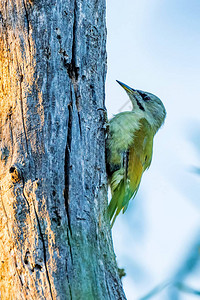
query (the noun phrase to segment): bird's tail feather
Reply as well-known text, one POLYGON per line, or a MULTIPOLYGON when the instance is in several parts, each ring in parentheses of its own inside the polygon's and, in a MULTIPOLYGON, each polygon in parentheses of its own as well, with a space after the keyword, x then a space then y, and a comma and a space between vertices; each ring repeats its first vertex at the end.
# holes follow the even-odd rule
POLYGON ((108 212, 111 223, 111 227, 112 227, 114 223, 116 218, 122 209, 124 213, 128 206, 128 204, 131 198, 136 194, 137 190, 135 188, 134 190, 130 188, 130 187, 125 180, 122 180, 118 186, 114 191, 112 197, 112 198, 108 206, 108 212))
POLYGON ((115 220, 117 216, 120 212, 123 207, 123 203, 125 192, 125 184, 123 180, 122 180, 118 186, 114 191, 112 195, 112 198, 108 206, 108 211, 109 217, 111 221, 112 226, 113 225, 115 220))

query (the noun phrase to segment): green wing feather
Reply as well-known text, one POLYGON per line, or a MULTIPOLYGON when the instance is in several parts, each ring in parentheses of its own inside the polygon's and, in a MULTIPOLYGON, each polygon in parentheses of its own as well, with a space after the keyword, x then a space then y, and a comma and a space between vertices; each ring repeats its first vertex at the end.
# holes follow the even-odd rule
POLYGON ((113 225, 116 218, 122 209, 125 213, 128 206, 130 199, 134 197, 138 190, 139 185, 143 171, 143 168, 139 159, 135 154, 134 158, 134 148, 132 147, 128 156, 130 161, 128 165, 124 165, 124 168, 117 171, 113 173, 112 179, 110 185, 111 186, 112 198, 110 202, 108 207, 108 211, 111 222, 111 226, 113 225))

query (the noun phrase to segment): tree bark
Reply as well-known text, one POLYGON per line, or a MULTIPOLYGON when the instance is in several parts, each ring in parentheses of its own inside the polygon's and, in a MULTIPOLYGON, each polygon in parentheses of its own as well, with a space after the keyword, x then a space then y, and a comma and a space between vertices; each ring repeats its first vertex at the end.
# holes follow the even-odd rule
POLYGON ((105 130, 104 89, 106 70, 106 55, 105 0, 0 0, 0 285, 1 299, 126 299, 117 271, 107 214, 107 182, 105 168, 105 130))

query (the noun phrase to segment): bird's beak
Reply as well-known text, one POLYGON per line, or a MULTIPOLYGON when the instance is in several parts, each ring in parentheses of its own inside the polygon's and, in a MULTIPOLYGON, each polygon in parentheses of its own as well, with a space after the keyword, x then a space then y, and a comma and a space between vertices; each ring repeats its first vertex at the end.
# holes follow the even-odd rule
POLYGON ((133 94, 135 91, 136 93, 136 90, 121 82, 117 80, 116 80, 127 92, 133 94))

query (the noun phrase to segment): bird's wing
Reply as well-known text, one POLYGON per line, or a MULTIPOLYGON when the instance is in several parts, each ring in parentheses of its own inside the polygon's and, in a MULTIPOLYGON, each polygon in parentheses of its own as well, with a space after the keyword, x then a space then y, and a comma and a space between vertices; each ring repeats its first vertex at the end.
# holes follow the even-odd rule
POLYGON ((112 224, 113 224, 117 216, 122 209, 124 213, 127 208, 130 200, 136 195, 142 175, 143 171, 143 167, 141 162, 138 156, 133 147, 126 153, 128 160, 128 164, 126 160, 124 163, 123 168, 115 172, 112 177, 111 184, 112 198, 109 204, 108 209, 110 220, 112 220, 112 224))
POLYGON ((138 190, 142 175, 145 169, 150 165, 151 161, 152 154, 153 136, 150 129, 149 124, 145 119, 141 119, 141 128, 134 133, 134 139, 132 144, 127 151, 121 153, 121 168, 114 172, 111 177, 110 183, 112 194, 112 198, 109 204, 108 209, 110 220, 112 220, 112 225, 117 217, 121 210, 125 211, 131 198, 134 198, 138 190))

